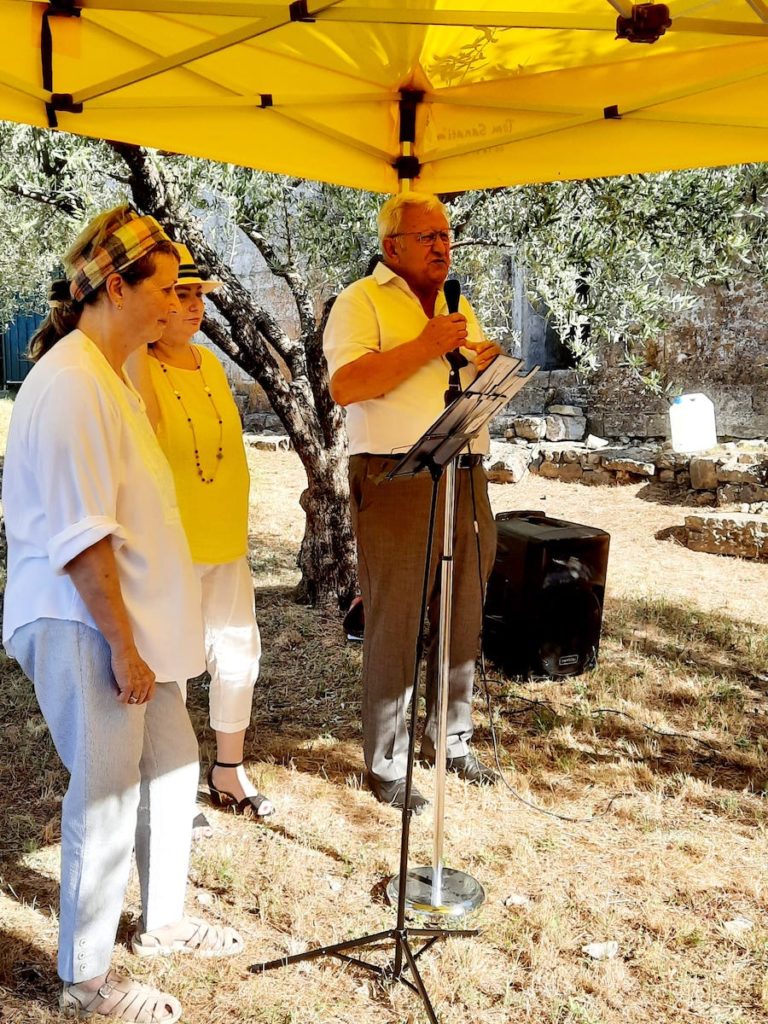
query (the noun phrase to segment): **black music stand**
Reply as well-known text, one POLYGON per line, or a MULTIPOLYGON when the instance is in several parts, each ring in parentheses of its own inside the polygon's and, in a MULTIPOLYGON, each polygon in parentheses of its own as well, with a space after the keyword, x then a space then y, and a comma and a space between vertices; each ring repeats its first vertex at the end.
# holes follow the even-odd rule
MULTIPOLYGON (((449 875, 464 875, 460 872, 442 871, 442 820, 436 830, 440 835, 440 851, 427 882, 423 875, 431 869, 417 869, 415 884, 427 887, 432 895, 424 906, 414 899, 408 901, 407 890, 412 881, 408 869, 408 858, 411 812, 409 808, 415 754, 418 680, 423 648, 423 628, 428 596, 431 555, 440 478, 447 468, 445 511, 447 525, 445 535, 452 545, 456 457, 477 436, 488 421, 523 387, 539 367, 526 374, 521 374, 522 360, 500 355, 453 401, 402 459, 388 479, 414 475, 425 470, 430 473, 433 482, 420 618, 418 623, 409 730, 409 743, 404 804, 402 815, 399 874, 392 880, 407 879, 406 885, 396 884, 396 922, 393 928, 250 966, 250 973, 257 973, 324 956, 331 956, 369 971, 382 980, 402 983, 420 995, 430 1024, 439 1024, 417 964, 418 959, 439 939, 450 937, 466 937, 478 934, 477 929, 416 928, 405 926, 407 902, 412 910, 429 913, 446 912, 442 905, 433 905, 449 875), (351 950, 379 945, 388 941, 394 942, 394 958, 384 967, 347 954, 351 950), (420 940, 423 944, 414 953, 408 938, 420 940), (411 971, 412 980, 404 973, 411 971)), ((452 565, 450 561, 442 565, 443 572, 448 566, 450 579, 442 578, 439 640, 442 648, 444 641, 444 601, 452 583, 452 565)), ((436 770, 441 768, 444 785, 445 758, 436 757, 436 770)), ((440 689, 447 706, 447 678, 440 689)), ((436 802, 435 822, 438 826, 438 807, 436 802)), ((445 729, 443 725, 443 748, 445 744, 445 729)))

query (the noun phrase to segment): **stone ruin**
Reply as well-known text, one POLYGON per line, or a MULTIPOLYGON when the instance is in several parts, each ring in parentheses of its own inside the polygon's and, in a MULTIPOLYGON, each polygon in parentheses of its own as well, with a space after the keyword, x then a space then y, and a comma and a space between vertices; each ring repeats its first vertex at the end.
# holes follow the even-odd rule
POLYGON ((684 528, 684 539, 687 546, 692 550, 768 561, 768 516, 735 512, 702 513, 686 516, 684 528))
POLYGON ((624 437, 617 444, 587 432, 588 419, 582 406, 556 403, 538 413, 510 414, 493 422, 490 455, 485 464, 492 483, 516 483, 528 473, 550 479, 591 486, 645 483, 657 489, 660 500, 666 497, 687 505, 716 510, 687 516, 679 538, 693 550, 768 560, 768 442, 760 440, 727 441, 708 451, 696 453, 674 453, 671 443, 624 437))

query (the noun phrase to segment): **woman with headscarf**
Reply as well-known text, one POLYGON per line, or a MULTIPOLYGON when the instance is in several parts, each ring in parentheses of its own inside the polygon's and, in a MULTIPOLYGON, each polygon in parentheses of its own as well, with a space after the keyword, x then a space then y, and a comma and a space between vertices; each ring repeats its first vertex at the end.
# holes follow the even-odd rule
POLYGON ((155 220, 121 206, 93 220, 63 258, 69 279, 52 289, 50 314, 31 344, 35 365, 16 398, 9 431, 2 497, 9 548, 3 640, 30 679, 57 750, 70 776, 63 803, 58 971, 64 983, 60 1004, 67 1013, 151 1024, 173 1024, 182 1013, 176 999, 109 970, 134 847, 144 914, 131 946, 139 956, 184 952, 207 956, 239 953, 243 943, 236 931, 183 916, 197 771, 197 744, 177 683, 200 671, 204 663, 198 583, 189 555, 168 466, 146 418, 143 402, 123 375, 122 364, 135 346, 156 340, 178 311, 176 250, 155 220))

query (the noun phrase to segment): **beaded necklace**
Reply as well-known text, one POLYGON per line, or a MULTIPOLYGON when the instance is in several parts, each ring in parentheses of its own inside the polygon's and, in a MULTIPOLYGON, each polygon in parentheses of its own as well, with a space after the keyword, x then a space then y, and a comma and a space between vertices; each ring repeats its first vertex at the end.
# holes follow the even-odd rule
POLYGON ((210 402, 219 426, 219 435, 214 468, 210 476, 206 477, 202 469, 200 449, 194 424, 185 405, 181 394, 172 381, 168 366, 156 356, 164 376, 167 381, 180 405, 191 431, 197 475, 203 484, 210 484, 214 481, 223 457, 223 420, 214 400, 211 390, 206 381, 202 371, 202 359, 193 347, 192 352, 196 362, 195 371, 199 373, 203 388, 210 402))

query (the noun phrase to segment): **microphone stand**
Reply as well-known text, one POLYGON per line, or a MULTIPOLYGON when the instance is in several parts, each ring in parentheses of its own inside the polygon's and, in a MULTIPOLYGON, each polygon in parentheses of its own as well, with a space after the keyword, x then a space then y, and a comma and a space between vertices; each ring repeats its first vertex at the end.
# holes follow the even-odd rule
MULTIPOLYGON (((445 480, 443 550, 440 567, 440 590, 437 691, 436 695, 437 721, 435 749, 434 814, 433 858, 431 867, 420 867, 401 872, 390 880, 386 892, 391 903, 399 902, 405 890, 405 902, 411 911, 426 914, 454 917, 462 916, 475 910, 484 902, 485 894, 481 884, 467 873, 445 867, 443 860, 447 747, 447 729, 454 566, 453 543, 455 522, 457 453, 442 467, 433 463, 429 468, 435 486, 445 468, 445 480), (406 885, 400 885, 403 877, 406 885)), ((460 368, 468 363, 458 349, 445 354, 451 368, 448 387, 444 396, 445 409, 449 408, 461 394, 460 368)))
MULTIPOLYGON (((438 927, 417 928, 406 926, 406 911, 409 904, 416 909, 407 893, 407 886, 399 886, 391 901, 396 904, 396 923, 392 928, 250 966, 249 971, 256 974, 324 956, 330 956, 364 969, 377 976, 382 983, 398 982, 405 985, 421 997, 429 1024, 440 1024, 416 962, 438 940, 450 937, 467 937, 479 934, 477 929, 446 929, 438 927), (386 942, 394 942, 394 957, 385 967, 348 954, 353 950, 380 946, 386 942), (412 938, 423 944, 415 951, 411 944, 412 938)), ((425 465, 433 479, 418 631, 413 675, 408 754, 404 803, 401 822, 400 867, 398 878, 410 878, 415 872, 408 873, 408 859, 411 817, 410 803, 415 755, 419 673, 423 652, 423 625, 426 614, 430 580, 430 570, 439 486, 443 467, 431 460, 425 465)), ((455 460, 451 460, 446 480, 446 515, 453 510, 455 481, 455 460)), ((442 820, 439 843, 438 864, 442 856, 442 820)), ((442 759, 442 777, 446 776, 444 753, 442 759)), ((441 885, 443 876, 441 867, 440 871, 441 885)))

